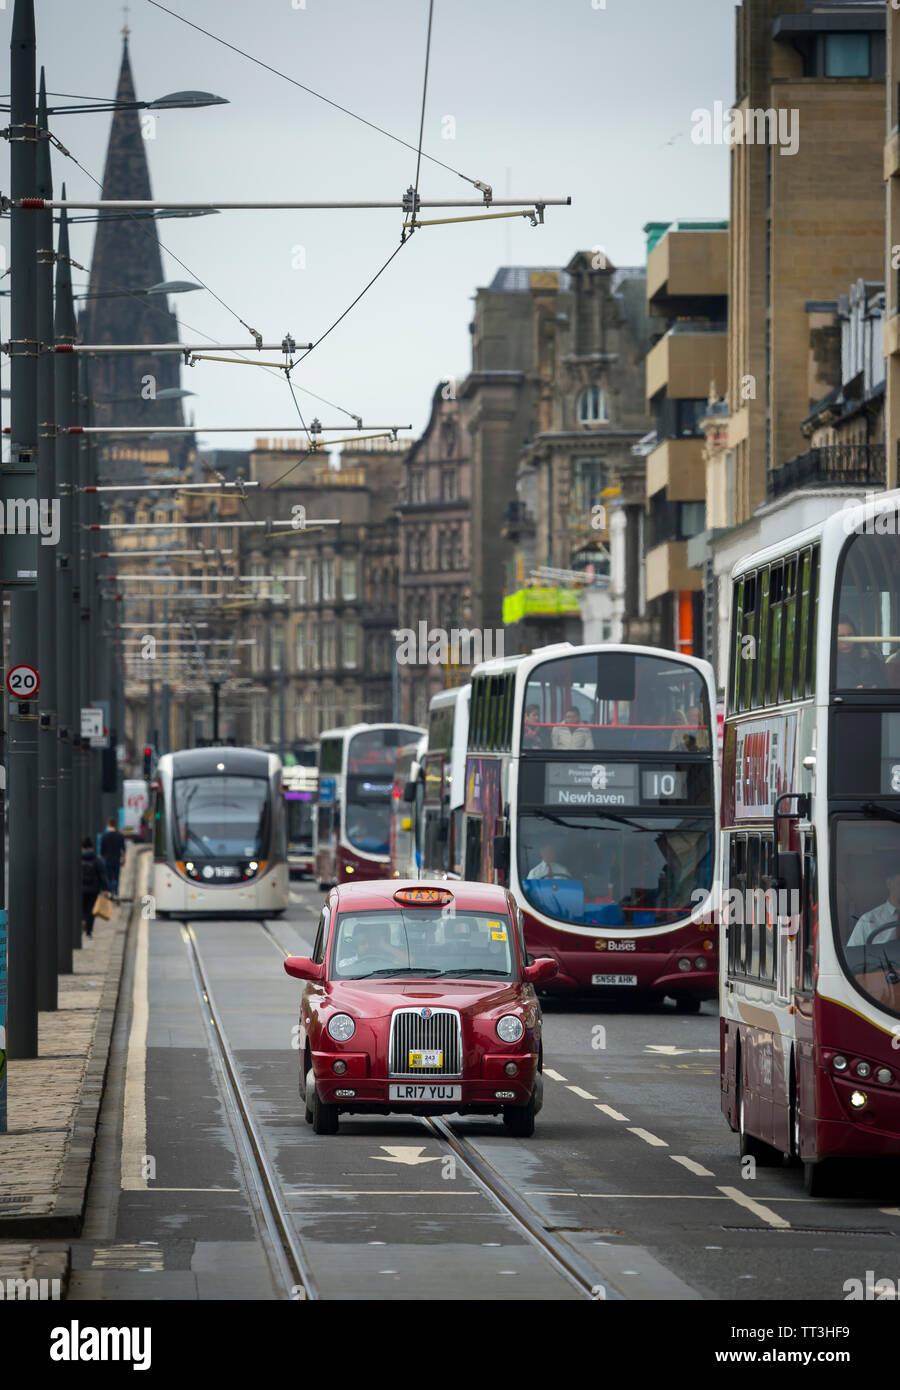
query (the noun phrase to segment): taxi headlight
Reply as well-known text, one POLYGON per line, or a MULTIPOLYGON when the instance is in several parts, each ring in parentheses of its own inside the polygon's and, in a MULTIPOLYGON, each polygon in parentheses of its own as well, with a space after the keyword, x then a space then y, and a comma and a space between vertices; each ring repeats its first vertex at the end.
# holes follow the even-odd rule
POLYGON ((524 1025, 519 1017, 512 1015, 507 1015, 500 1018, 496 1025, 496 1031, 501 1040, 507 1043, 514 1043, 519 1041, 524 1033, 524 1025))
POLYGON ((337 1041, 347 1041, 352 1037, 355 1031, 355 1021, 348 1015, 344 1013, 337 1013, 331 1017, 327 1025, 327 1031, 330 1037, 337 1041))

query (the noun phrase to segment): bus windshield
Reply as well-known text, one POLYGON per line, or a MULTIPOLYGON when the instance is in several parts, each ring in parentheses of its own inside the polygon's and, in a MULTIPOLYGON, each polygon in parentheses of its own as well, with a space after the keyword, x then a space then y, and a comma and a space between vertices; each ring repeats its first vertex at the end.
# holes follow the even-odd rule
POLYGON ((353 847, 367 853, 385 855, 389 852, 391 796, 396 755, 400 747, 420 735, 417 729, 404 727, 376 728, 357 733, 350 740, 347 758, 346 803, 346 837, 353 847))
POLYGON ((261 858, 267 850, 269 784, 263 777, 211 776, 176 778, 173 784, 174 819, 173 830, 176 859, 244 857, 261 858))
POLYGON ((532 670, 525 690, 521 744, 522 752, 576 750, 709 752, 711 748, 709 704, 704 680, 696 668, 671 660, 627 652, 612 651, 551 659, 532 670))
POLYGON ((900 822, 876 816, 863 818, 839 817, 834 828, 833 914, 840 957, 848 976, 862 992, 890 1013, 900 1016, 900 822))
POLYGON ((714 830, 712 820, 687 817, 653 817, 596 810, 589 816, 536 813, 519 815, 518 870, 522 892, 529 903, 543 914, 558 920, 629 930, 675 924, 699 905, 696 890, 711 891, 714 860, 714 830))
POLYGON ((836 606, 833 645, 833 689, 863 691, 900 689, 900 550, 897 538, 896 518, 892 517, 893 534, 861 534, 850 538, 844 551, 840 568, 840 584, 836 606))

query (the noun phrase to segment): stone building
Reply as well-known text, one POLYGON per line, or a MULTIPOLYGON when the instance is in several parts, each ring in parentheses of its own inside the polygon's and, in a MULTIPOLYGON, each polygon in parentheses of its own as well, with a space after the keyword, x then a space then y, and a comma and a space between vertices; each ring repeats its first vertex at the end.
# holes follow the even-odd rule
POLYGON ((452 382, 444 381, 435 389, 428 425, 406 455, 404 484, 399 507, 400 586, 399 605, 399 630, 415 634, 414 661, 406 661, 403 641, 397 641, 400 718, 410 723, 425 724, 430 697, 440 689, 466 682, 473 660, 484 651, 473 651, 473 645, 449 647, 447 662, 428 662, 427 633, 439 628, 447 635, 472 629, 471 562, 471 439, 468 428, 468 403, 458 399, 452 382), (423 623, 426 641, 419 641, 423 623))

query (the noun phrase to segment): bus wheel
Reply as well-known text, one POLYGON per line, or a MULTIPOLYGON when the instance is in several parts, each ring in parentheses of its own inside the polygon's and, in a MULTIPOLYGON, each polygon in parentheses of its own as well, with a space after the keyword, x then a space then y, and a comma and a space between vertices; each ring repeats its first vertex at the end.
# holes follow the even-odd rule
POLYGON ((738 1081, 738 1119, 740 1159, 750 1158, 760 1166, 773 1166, 781 1163, 783 1157, 780 1151, 756 1137, 745 1132, 745 1116, 743 1078, 738 1081))
POLYGON ((339 1118, 339 1111, 336 1105, 321 1103, 315 1082, 313 1081, 311 1097, 311 1121, 314 1132, 319 1135, 333 1135, 338 1132, 339 1118))
POLYGON ((512 1136, 524 1138, 532 1137, 535 1127, 535 1094, 533 1093, 526 1106, 506 1106, 503 1111, 503 1124, 512 1136))
POLYGON ((692 996, 682 996, 675 999, 675 1012, 685 1014, 699 1014, 701 1009, 701 1000, 692 996))
POLYGON ((801 1166, 800 1149, 800 1133, 799 1108, 797 1095, 796 1074, 792 1060, 790 1078, 789 1133, 789 1152, 787 1156, 790 1164, 795 1167, 801 1166))

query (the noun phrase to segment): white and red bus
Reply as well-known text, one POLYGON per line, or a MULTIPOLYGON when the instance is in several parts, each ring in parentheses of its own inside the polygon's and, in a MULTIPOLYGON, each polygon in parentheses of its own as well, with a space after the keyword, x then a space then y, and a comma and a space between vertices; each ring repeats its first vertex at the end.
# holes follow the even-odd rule
POLYGON ((421 846, 423 786, 421 774, 427 739, 424 735, 420 739, 398 749, 395 760, 391 798, 390 832, 389 836, 390 876, 402 879, 415 879, 419 877, 422 859, 421 846))
POLYGON ((315 824, 315 873, 321 889, 355 879, 375 879, 390 876, 390 835, 391 795, 397 749, 420 738, 425 731, 418 727, 387 724, 360 724, 321 732, 318 742, 319 775, 315 824))
POLYGON ((473 671, 466 770, 464 878, 508 883, 522 909, 529 952, 558 959, 559 973, 548 989, 610 996, 670 996, 680 1011, 693 1012, 717 993, 716 933, 701 920, 713 887, 717 838, 718 774, 714 730, 715 691, 711 666, 701 660, 654 648, 614 645, 575 647, 568 643, 478 665, 473 671))
POLYGON ((429 704, 427 746, 424 758, 422 825, 422 878, 461 878, 463 853, 463 808, 465 796, 465 770, 471 685, 465 685, 435 693, 429 704))
POLYGON ((722 1109, 739 1135, 741 1154, 762 1162, 781 1162, 783 1154, 803 1164, 809 1194, 825 1195, 840 1176, 840 1158, 900 1155, 900 661, 900 493, 892 492, 840 510, 822 523, 745 559, 734 570, 723 777, 720 907, 722 1109))
POLYGON ((283 766, 282 781, 285 803, 287 834, 287 861, 290 875, 311 875, 314 871, 314 820, 318 775, 315 763, 315 748, 293 753, 294 762, 283 766))

